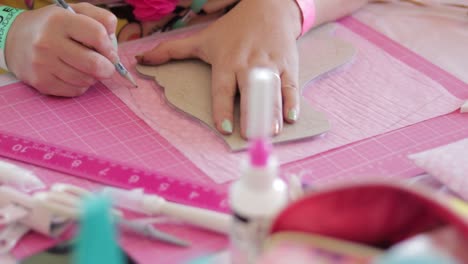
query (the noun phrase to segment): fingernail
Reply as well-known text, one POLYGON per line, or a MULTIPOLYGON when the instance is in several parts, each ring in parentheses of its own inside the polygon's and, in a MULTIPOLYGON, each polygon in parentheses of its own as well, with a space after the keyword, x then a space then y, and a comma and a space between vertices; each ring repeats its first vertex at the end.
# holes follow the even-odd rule
POLYGON ((115 33, 113 33, 109 35, 110 40, 112 41, 113 46, 117 51, 118 47, 118 44, 117 39, 115 33))
POLYGON ((117 52, 113 51, 110 54, 110 58, 112 63, 115 64, 119 62, 119 58, 117 52))
POLYGON ((142 55, 136 55, 135 58, 136 59, 138 63, 143 63, 144 59, 144 56, 142 55))
POLYGON ((227 119, 224 119, 222 122, 221 127, 224 132, 231 134, 233 131, 233 127, 231 121, 227 119))
POLYGON ((278 135, 280 131, 280 125, 279 121, 275 121, 273 129, 273 133, 274 135, 278 135))
POLYGON ((106 79, 110 78, 115 72, 116 70, 115 63, 113 66, 113 63, 109 63, 110 62, 104 59, 98 61, 98 70, 96 73, 98 77, 98 79, 106 79))
POLYGON ((296 109, 294 108, 293 108, 289 110, 288 113, 288 119, 292 121, 297 121, 298 117, 298 113, 296 109))

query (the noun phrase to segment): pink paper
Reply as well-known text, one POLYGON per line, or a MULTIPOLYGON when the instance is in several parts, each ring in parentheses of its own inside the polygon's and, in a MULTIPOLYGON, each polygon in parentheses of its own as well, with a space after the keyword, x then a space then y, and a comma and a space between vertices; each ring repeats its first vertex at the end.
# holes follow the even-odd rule
MULTIPOLYGON (((459 108, 463 102, 450 94, 438 83, 381 50, 373 44, 345 28, 339 25, 335 35, 354 44, 358 49, 355 61, 338 70, 331 73, 308 85, 303 94, 315 108, 326 113, 331 121, 332 128, 327 134, 312 140, 276 146, 275 151, 282 164, 298 160, 357 141, 410 125, 451 112, 459 108)), ((217 136, 203 125, 174 110, 166 103, 161 90, 153 81, 139 79, 139 89, 130 89, 114 78, 104 83, 141 118, 177 148, 198 167, 217 183, 222 183, 236 179, 239 175, 238 166, 245 153, 230 153, 217 136)), ((121 49, 121 58, 125 64, 130 66, 135 64, 134 55, 152 47, 160 40, 156 37, 126 44, 121 49)))
POLYGON ((415 163, 415 164, 423 169, 431 175, 435 177, 455 192, 463 197, 464 199, 468 199, 468 138, 446 145, 409 156, 415 163))

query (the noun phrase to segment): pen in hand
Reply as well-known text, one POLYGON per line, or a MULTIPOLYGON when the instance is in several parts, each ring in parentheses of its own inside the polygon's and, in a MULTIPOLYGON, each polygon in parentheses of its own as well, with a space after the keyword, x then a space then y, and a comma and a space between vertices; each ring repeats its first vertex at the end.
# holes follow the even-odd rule
MULTIPOLYGON (((116 61, 112 61, 118 73, 126 79, 131 82, 134 87, 138 87, 134 79, 130 73, 121 62, 118 56, 116 61)), ((70 6, 63 0, 55 0, 56 4, 65 9, 73 13, 76 13, 71 6, 70 6)), ((110 37, 111 41, 113 41, 114 45, 117 46, 117 42, 114 34, 113 33, 110 37)))

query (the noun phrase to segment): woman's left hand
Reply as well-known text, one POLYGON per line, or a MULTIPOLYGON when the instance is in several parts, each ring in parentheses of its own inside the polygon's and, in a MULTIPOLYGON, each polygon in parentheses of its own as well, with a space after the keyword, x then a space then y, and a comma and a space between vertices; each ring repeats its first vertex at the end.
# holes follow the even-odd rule
POLYGON ((250 70, 257 67, 265 67, 270 69, 281 77, 281 89, 276 91, 272 134, 277 135, 282 129, 284 120, 292 124, 298 119, 299 111, 300 86, 298 88, 298 54, 296 40, 301 31, 301 13, 295 1, 291 0, 274 1, 270 0, 242 0, 235 8, 202 31, 185 38, 167 41, 162 43, 153 49, 137 57, 139 63, 146 64, 161 64, 173 59, 198 58, 212 65, 212 100, 213 118, 217 128, 222 134, 230 134, 233 130, 233 118, 234 100, 238 89, 241 97, 241 135, 246 139, 246 127, 248 111, 247 106, 248 94, 247 77, 250 70))

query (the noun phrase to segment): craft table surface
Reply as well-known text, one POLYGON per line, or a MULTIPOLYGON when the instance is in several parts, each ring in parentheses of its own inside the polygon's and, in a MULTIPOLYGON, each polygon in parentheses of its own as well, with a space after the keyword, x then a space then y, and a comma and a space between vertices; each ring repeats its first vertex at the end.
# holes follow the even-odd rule
MULTIPOLYGON (((388 5, 370 5, 354 15, 363 21, 365 21, 378 30, 388 34, 395 40, 413 50, 447 71, 458 77, 465 82, 468 82, 467 75, 468 63, 468 59, 456 59, 466 55, 450 52, 445 52, 443 57, 436 55, 441 53, 440 47, 444 44, 436 45, 425 45, 423 50, 419 48, 424 41, 424 38, 414 38, 415 35, 424 37, 424 33, 418 30, 427 27, 427 23, 432 23, 429 18, 431 18, 432 11, 410 6, 388 5), (414 26, 414 30, 412 32, 413 27, 405 26, 405 31, 401 34, 397 34, 402 27, 402 24, 393 23, 395 18, 391 18, 391 14, 396 14, 399 12, 408 12, 420 17, 420 18, 414 26), (374 19, 386 12, 386 8, 391 8, 392 11, 387 14, 389 16, 388 20, 380 20, 374 19), (447 61, 456 61, 456 64, 447 63, 447 61)), ((12 81, 11 76, 3 74, 0 78, 0 83, 5 84, 12 81)), ((456 42, 458 37, 465 36, 466 30, 458 34, 454 34, 452 41, 456 42)), ((61 179, 58 175, 55 179, 61 179)), ((323 156, 327 159, 332 157, 323 156)), ((467 23, 465 20, 465 30, 467 23)), ((293 171, 295 167, 289 169, 293 171)))

